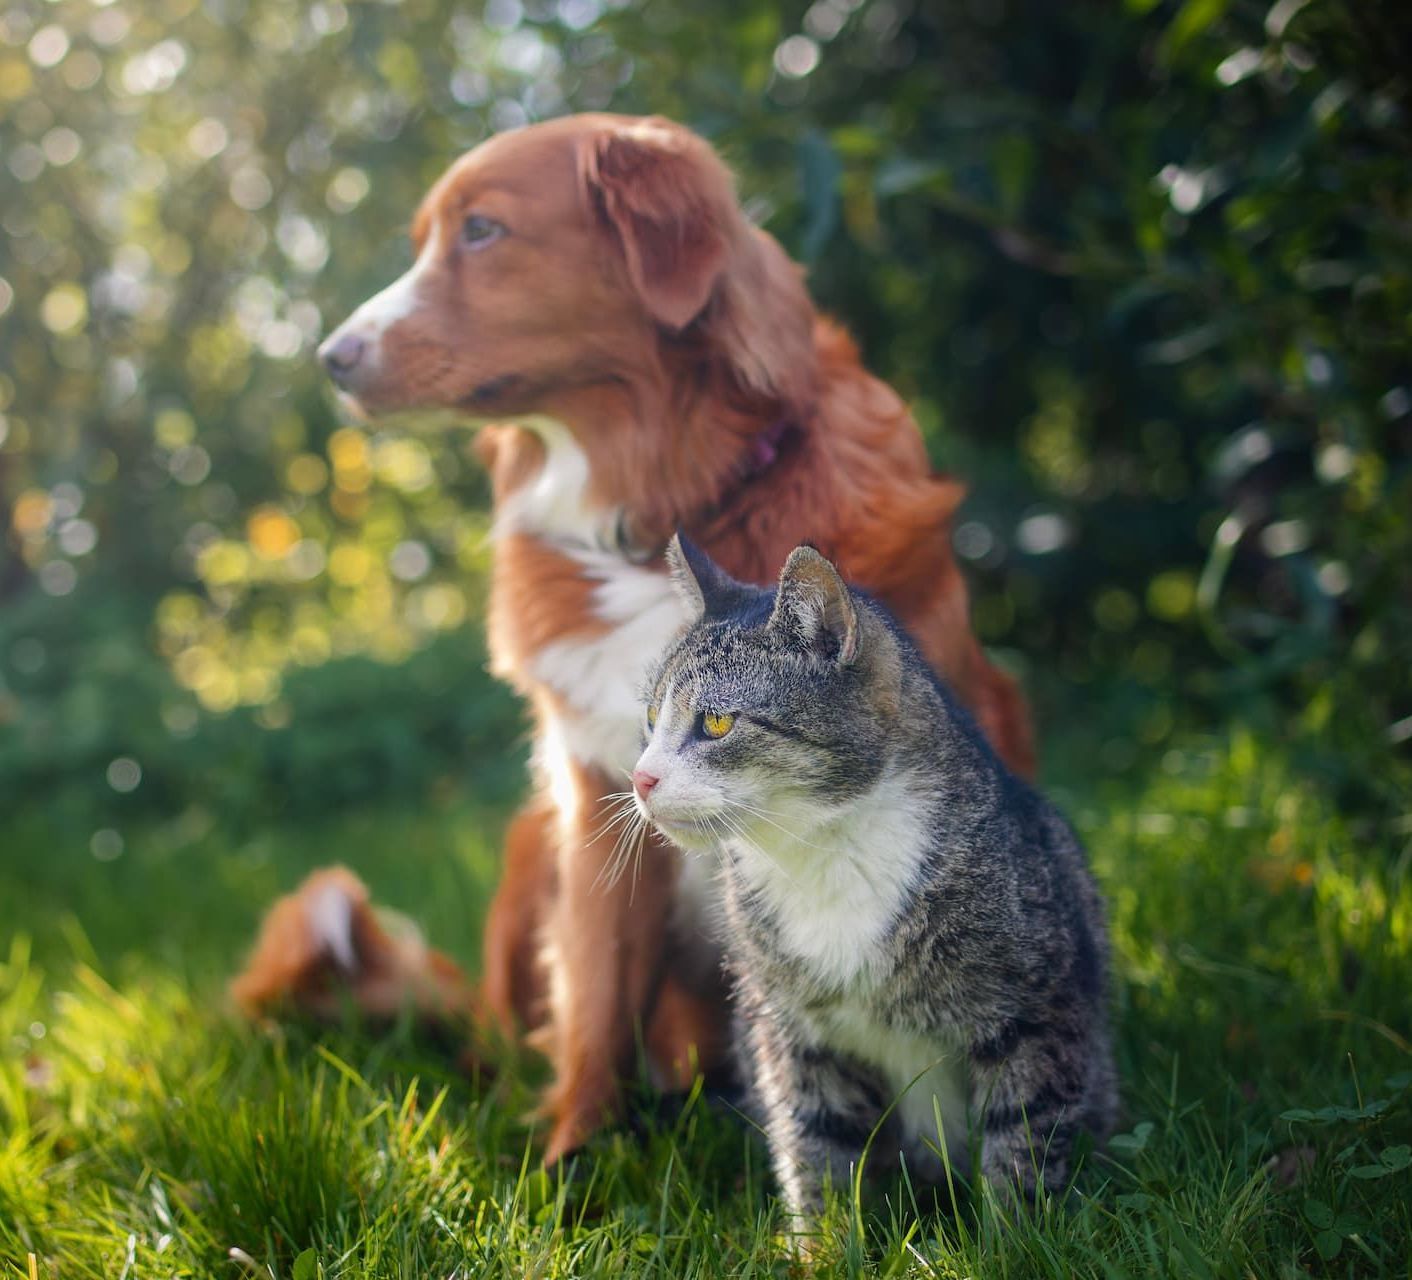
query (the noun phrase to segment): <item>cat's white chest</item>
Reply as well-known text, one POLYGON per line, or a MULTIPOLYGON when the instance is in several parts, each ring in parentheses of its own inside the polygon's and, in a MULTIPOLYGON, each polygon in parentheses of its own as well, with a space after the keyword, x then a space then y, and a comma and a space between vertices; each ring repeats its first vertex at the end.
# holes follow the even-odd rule
POLYGON ((968 1109, 969 1082, 965 1047, 959 1037, 901 1030, 877 1019, 862 1003, 845 1001, 819 1017, 817 1029, 826 1043, 873 1068, 882 1080, 911 1160, 922 1163, 924 1173, 933 1178, 939 1170, 943 1148, 949 1161, 964 1173, 967 1167, 968 1109))
POLYGON ((809 975, 823 986, 838 989, 863 981, 888 961, 884 942, 912 895, 928 845, 927 819, 901 777, 884 777, 870 793, 854 802, 835 820, 810 827, 805 834, 790 835, 782 822, 754 829, 749 842, 732 841, 736 868, 767 908, 778 935, 773 945, 790 957, 802 962, 809 975))

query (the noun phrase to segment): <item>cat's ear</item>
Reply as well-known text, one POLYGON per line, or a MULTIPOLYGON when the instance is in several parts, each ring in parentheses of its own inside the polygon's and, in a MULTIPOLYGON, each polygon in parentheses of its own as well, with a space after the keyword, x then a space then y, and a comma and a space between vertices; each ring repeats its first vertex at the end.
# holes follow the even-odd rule
POLYGON ((748 593, 748 588, 732 578, 713 562, 706 553, 678 532, 666 548, 666 557, 674 585, 695 617, 725 615, 738 608, 748 593))
POLYGON ((814 548, 804 544, 790 554, 781 573, 774 609, 769 624, 770 628, 788 636, 813 655, 840 667, 850 664, 857 657, 859 642, 859 623, 856 608, 846 585, 834 566, 814 548))

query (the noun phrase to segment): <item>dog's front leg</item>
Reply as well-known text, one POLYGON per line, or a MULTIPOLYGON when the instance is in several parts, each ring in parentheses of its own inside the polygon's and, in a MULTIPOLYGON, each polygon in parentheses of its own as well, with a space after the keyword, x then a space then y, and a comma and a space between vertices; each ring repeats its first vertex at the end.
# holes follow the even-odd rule
POLYGON ((621 825, 610 825, 616 809, 605 797, 616 788, 600 770, 574 762, 567 771, 572 784, 554 797, 560 808, 561 834, 558 864, 558 887, 546 936, 550 1022, 544 1042, 555 1074, 544 1108, 553 1124, 544 1158, 550 1165, 574 1150, 615 1114, 621 1078, 632 1068, 636 1037, 658 982, 679 857, 647 830, 620 841, 621 825))
POLYGON ((556 848, 554 808, 546 798, 537 798, 515 815, 506 833, 504 871, 488 913, 483 940, 484 997, 498 1030, 508 1043, 517 1033, 538 1026, 545 1016, 544 983, 539 961, 542 931, 554 892, 556 848))

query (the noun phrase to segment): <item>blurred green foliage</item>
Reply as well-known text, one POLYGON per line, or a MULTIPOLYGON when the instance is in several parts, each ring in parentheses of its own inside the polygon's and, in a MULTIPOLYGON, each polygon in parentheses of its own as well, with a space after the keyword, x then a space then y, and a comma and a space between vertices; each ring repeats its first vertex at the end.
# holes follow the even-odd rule
POLYGON ((342 428, 311 354, 318 335, 407 264, 403 232, 420 194, 449 160, 493 131, 572 109, 660 111, 701 129, 738 169, 746 203, 811 269, 814 294, 858 333, 872 366, 911 398, 938 461, 974 482, 955 540, 973 571, 979 631, 1023 667, 1045 710, 1104 707, 1094 766, 1122 771, 1185 720, 1246 716, 1292 739, 1352 802, 1405 809, 1412 687, 1412 158, 1408 117, 1412 11, 1397 0, 1342 6, 1315 0, 1074 0, 828 0, 772 7, 753 0, 489 0, 482 9, 430 0, 395 5, 281 0, 8 0, 0 17, 0 805, 107 778, 107 806, 202 802, 312 811, 449 777, 514 778, 516 713, 485 675, 475 631, 486 569, 486 492, 463 431, 342 428))

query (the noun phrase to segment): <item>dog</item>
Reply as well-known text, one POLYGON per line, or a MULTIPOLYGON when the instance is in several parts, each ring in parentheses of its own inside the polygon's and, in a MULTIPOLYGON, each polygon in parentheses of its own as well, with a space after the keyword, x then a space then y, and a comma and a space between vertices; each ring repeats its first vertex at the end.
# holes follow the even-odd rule
POLYGON ((706 140, 670 120, 584 113, 494 136, 458 160, 426 195, 411 227, 416 262, 405 275, 359 308, 321 344, 320 359, 342 394, 366 415, 439 407, 491 422, 477 439, 494 491, 494 556, 487 622, 493 670, 524 695, 533 713, 535 794, 508 829, 504 876, 489 914, 484 944, 484 1002, 504 1030, 531 1029, 551 1061, 546 1162, 562 1159, 612 1117, 640 1041, 659 1084, 682 1086, 725 1052, 725 1001, 704 920, 712 896, 655 837, 636 852, 628 875, 605 873, 614 851, 613 807, 640 748, 643 673, 685 622, 662 559, 668 538, 680 528, 737 579, 771 583, 790 549, 807 540, 896 613, 1014 769, 1033 772, 1029 716, 1015 682, 988 662, 970 628, 967 590, 950 548, 950 521, 965 492, 956 480, 931 474, 921 435, 899 395, 864 369, 853 341, 812 305, 799 266, 741 211, 731 174, 706 140))

